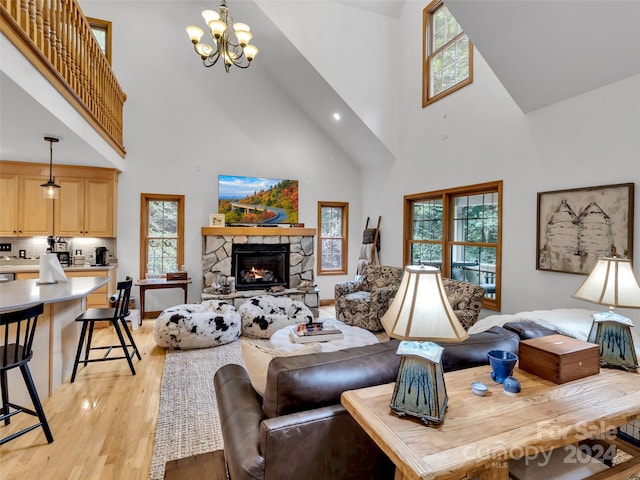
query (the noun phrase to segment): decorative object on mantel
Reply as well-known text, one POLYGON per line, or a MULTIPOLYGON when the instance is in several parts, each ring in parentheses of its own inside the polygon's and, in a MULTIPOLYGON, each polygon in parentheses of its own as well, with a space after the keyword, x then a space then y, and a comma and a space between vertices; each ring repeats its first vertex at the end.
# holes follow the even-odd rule
POLYGON ((58 138, 46 136, 43 140, 50 142, 50 164, 49 179, 46 183, 39 185, 44 188, 43 193, 43 197, 49 199, 56 199, 59 197, 59 193, 60 185, 55 183, 52 177, 52 154, 53 149, 52 147, 53 143, 59 142, 58 138))
POLYGON ((210 214, 209 217, 209 226, 212 227, 225 227, 225 218, 224 214, 210 214))
POLYGON ((226 5, 226 0, 222 0, 218 12, 211 10, 202 11, 202 15, 209 28, 214 47, 199 41, 204 34, 203 30, 196 26, 187 26, 186 30, 197 54, 202 58, 204 67, 210 67, 216 64, 219 59, 223 57, 225 71, 229 72, 231 65, 241 68, 247 68, 258 53, 257 47, 248 43, 252 37, 249 26, 244 23, 234 22, 226 5))
POLYGON ((600 345, 600 364, 604 367, 617 367, 630 371, 637 372, 638 362, 630 329, 633 325, 630 319, 614 312, 614 307, 629 308, 640 308, 640 287, 633 271, 631 261, 628 259, 614 258, 600 258, 590 274, 582 285, 573 296, 597 304, 609 306, 609 312, 600 312, 593 315, 593 323, 587 341, 600 345))
POLYGON ((436 340, 440 342, 462 341, 468 338, 468 334, 458 320, 446 296, 440 270, 429 266, 406 266, 399 289, 389 308, 380 321, 390 337, 405 340, 400 343, 397 353, 402 356, 398 375, 390 405, 392 411, 401 416, 406 415, 417 416, 428 426, 439 426, 443 421, 448 402, 441 361, 442 347, 432 342, 424 342, 424 340, 436 340))

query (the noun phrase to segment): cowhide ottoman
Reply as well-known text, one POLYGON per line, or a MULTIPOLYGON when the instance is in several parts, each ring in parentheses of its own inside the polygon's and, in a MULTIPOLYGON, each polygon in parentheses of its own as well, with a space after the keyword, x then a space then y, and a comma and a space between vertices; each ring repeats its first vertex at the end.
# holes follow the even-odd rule
POLYGON ((242 334, 250 337, 259 338, 270 338, 273 333, 286 326, 298 323, 305 323, 312 322, 314 317, 309 308, 303 303, 284 296, 278 297, 266 295, 261 295, 252 298, 248 301, 238 307, 239 312, 242 320, 242 334))
POLYGON ((158 345, 166 348, 183 349, 206 348, 230 343, 238 339, 241 332, 240 315, 233 305, 223 301, 210 300, 197 304, 183 304, 164 310, 155 321, 153 331, 155 340, 158 345))

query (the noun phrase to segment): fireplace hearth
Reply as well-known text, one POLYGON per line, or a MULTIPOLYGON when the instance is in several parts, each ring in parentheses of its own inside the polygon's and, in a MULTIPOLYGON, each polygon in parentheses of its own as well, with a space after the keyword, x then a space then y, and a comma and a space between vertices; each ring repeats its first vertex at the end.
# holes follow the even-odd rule
POLYGON ((290 251, 289 244, 232 244, 231 274, 235 279, 236 289, 240 291, 247 290, 261 290, 276 286, 289 287, 289 259, 290 251))

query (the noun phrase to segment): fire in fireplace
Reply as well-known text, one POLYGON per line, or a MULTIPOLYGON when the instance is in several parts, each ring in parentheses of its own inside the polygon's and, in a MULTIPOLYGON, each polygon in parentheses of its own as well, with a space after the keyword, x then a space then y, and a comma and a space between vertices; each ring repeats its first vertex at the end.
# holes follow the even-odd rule
POLYGON ((232 259, 231 272, 235 279, 236 290, 251 290, 264 289, 275 286, 289 287, 289 244, 232 244, 232 259))

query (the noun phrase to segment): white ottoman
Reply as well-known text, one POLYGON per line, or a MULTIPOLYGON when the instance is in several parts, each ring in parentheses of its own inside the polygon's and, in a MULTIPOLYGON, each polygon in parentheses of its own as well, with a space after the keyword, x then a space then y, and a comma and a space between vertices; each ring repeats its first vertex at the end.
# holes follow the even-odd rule
MULTIPOLYGON (((319 342, 323 352, 335 351, 352 347, 363 346, 378 343, 378 338, 370 331, 357 327, 348 325, 336 319, 329 319, 322 323, 329 325, 337 325, 344 334, 344 339, 325 342, 319 342)), ((294 343, 290 340, 289 333, 293 326, 287 326, 275 332, 271 337, 270 342, 274 349, 291 352, 303 348, 305 344, 294 343)))
POLYGON ((156 343, 161 347, 179 349, 207 348, 232 342, 238 339, 241 333, 240 316, 235 307, 228 302, 215 300, 210 300, 197 304, 188 304, 180 305, 164 310, 155 321, 153 332, 156 343))
POLYGON ((314 317, 309 308, 303 303, 284 296, 280 297, 276 297, 268 295, 259 295, 251 299, 238 307, 242 323, 242 334, 249 337, 266 339, 271 337, 274 332, 286 326, 298 323, 307 323, 313 321, 314 317))

